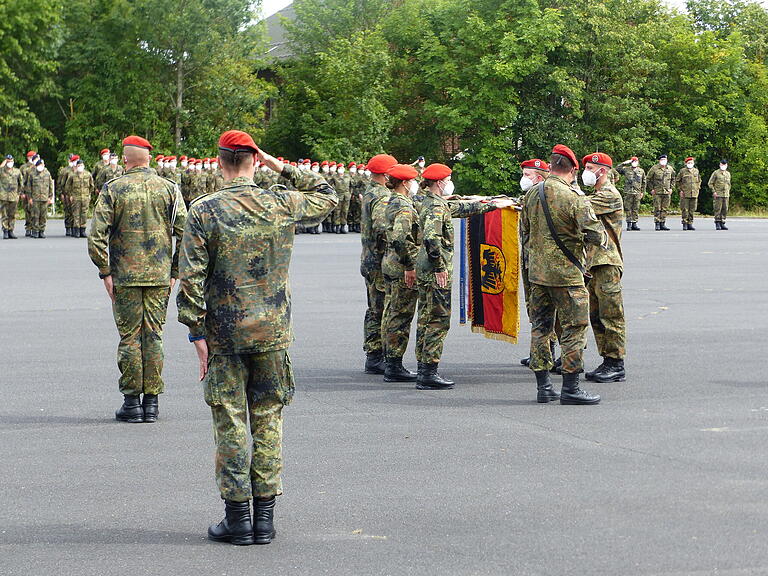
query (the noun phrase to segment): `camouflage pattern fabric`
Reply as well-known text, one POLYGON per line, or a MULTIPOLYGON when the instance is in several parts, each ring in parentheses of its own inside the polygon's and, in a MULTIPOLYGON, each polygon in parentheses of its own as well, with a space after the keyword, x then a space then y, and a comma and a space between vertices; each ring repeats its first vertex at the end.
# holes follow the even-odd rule
POLYGON ((655 164, 648 172, 646 178, 647 187, 653 191, 655 195, 671 195, 675 182, 676 174, 674 168, 669 164, 663 166, 660 164, 655 164))
POLYGON ((625 331, 625 318, 623 304, 621 280, 622 274, 622 268, 614 265, 599 265, 589 269, 592 276, 587 285, 589 296, 589 310, 590 322, 594 334, 598 352, 603 358, 624 359, 626 342, 625 331))
MULTIPOLYGON (((87 172, 79 172, 75 171, 67 176, 64 186, 64 192, 69 200, 71 219, 71 227, 82 228, 86 227, 87 215, 87 210, 90 203, 91 195, 95 192, 95 188, 92 175, 87 172)), ((101 175, 107 170, 101 170, 101 175)))
POLYGON ((606 249, 592 244, 587 247, 587 257, 588 267, 608 264, 623 267, 623 262, 619 247, 613 241, 614 235, 621 243, 622 229, 622 224, 624 217, 624 211, 622 197, 612 184, 606 183, 601 189, 595 190, 588 197, 591 208, 602 224, 613 231, 613 235, 609 234, 606 249))
POLYGON ((691 224, 693 223, 698 202, 698 197, 680 197, 681 219, 682 223, 687 224, 691 224))
POLYGON ((559 321, 561 328, 560 340, 562 363, 562 372, 567 373, 579 373, 583 368, 583 351, 587 341, 586 331, 589 321, 589 296, 586 286, 549 286, 531 283, 530 305, 531 321, 530 369, 534 371, 550 370, 554 366, 550 345, 551 335, 555 327, 555 317, 559 321))
POLYGON ((639 167, 633 167, 627 163, 621 165, 616 169, 625 177, 624 198, 624 208, 626 212, 627 222, 636 223, 639 218, 639 211, 640 203, 645 194, 647 184, 645 171, 639 167))
POLYGON ((31 207, 29 201, 25 207, 28 214, 29 230, 37 232, 44 232, 47 224, 48 206, 48 202, 53 198, 54 188, 54 182, 48 170, 44 169, 41 173, 36 170, 28 174, 25 191, 27 198, 32 200, 31 207))
POLYGON ((660 194, 656 193, 653 198, 654 202, 654 220, 658 223, 665 223, 671 203, 671 194, 660 194))
POLYGON ((207 178, 206 183, 206 192, 209 194, 217 191, 221 189, 224 185, 224 178, 219 169, 214 173, 210 173, 207 178))
POLYGON ((119 381, 120 392, 127 395, 150 394, 161 394, 164 390, 164 384, 161 376, 164 358, 162 336, 166 318, 170 286, 127 286, 121 285, 114 288, 115 300, 113 304, 113 314, 120 337, 117 355, 118 365, 121 375, 119 381))
POLYGON ((690 168, 684 167, 677 173, 676 180, 676 184, 681 198, 698 198, 701 184, 701 177, 699 171, 696 167, 690 168))
POLYGON ((451 288, 441 289, 431 282, 418 281, 418 293, 419 303, 416 340, 416 358, 418 362, 427 363, 438 363, 441 359, 444 342, 450 327, 451 309, 451 288))
MULTIPOLYGON (((533 284, 548 286, 584 286, 584 279, 581 272, 563 253, 554 241, 542 209, 537 192, 529 195, 525 209, 522 215, 522 235, 524 250, 527 258, 529 281, 533 284)), ((603 226, 597 219, 584 193, 558 176, 551 175, 545 180, 544 190, 554 226, 560 238, 565 245, 582 264, 586 263, 585 243, 594 244, 603 248, 607 248, 607 235, 603 226)))
POLYGON ((13 230, 15 223, 16 213, 19 200, 23 185, 23 179, 21 171, 15 167, 10 170, 5 167, 0 168, 0 215, 2 218, 2 226, 3 230, 13 230))
POLYGON ((713 199, 714 218, 716 222, 725 222, 727 217, 729 205, 729 197, 724 197, 718 196, 713 199))
POLYGON ((347 174, 339 175, 337 173, 335 180, 335 188, 340 201, 337 207, 332 214, 332 225, 347 225, 348 214, 351 196, 350 184, 350 178, 347 174))
POLYGON ((119 165, 113 166, 110 164, 100 170, 97 178, 94 179, 95 187, 97 192, 101 190, 106 182, 123 175, 125 171, 123 167, 119 165))
POLYGON ((730 171, 718 169, 713 172, 708 181, 708 186, 715 197, 729 197, 731 188, 731 176, 730 171))
POLYGON ((402 279, 394 280, 388 278, 385 282, 385 297, 381 328, 385 356, 389 358, 402 358, 406 351, 419 294, 417 287, 408 288, 402 279))
MULTIPOLYGON (((366 189, 361 206, 361 236, 362 250, 360 271, 365 280, 367 295, 367 307, 364 319, 364 334, 363 349, 368 354, 377 354, 383 352, 383 345, 381 331, 383 312, 385 301, 385 286, 381 268, 382 259, 386 249, 386 240, 385 225, 377 223, 374 228, 374 211, 380 202, 388 203, 390 192, 386 187, 375 182, 370 182, 366 189)), ((385 210, 379 209, 376 215, 385 214, 385 210)))
POLYGON ((243 502, 255 497, 264 498, 282 494, 282 409, 291 402, 295 387, 289 356, 285 350, 253 354, 215 355, 209 358, 208 372, 204 380, 204 395, 206 403, 211 407, 216 450, 215 463, 215 475, 222 499, 243 502), (247 423, 250 422, 250 437, 247 423))
POLYGON ((98 268, 101 276, 112 275, 115 286, 169 286, 171 277, 177 277, 179 246, 186 215, 186 211, 178 188, 175 183, 158 176, 145 167, 137 167, 128 170, 126 174, 107 183, 98 197, 94 210, 88 241, 89 257, 98 268), (173 251, 173 236, 178 240, 173 251))
POLYGON ((179 321, 188 326, 192 336, 205 336, 211 354, 250 354, 286 349, 292 341, 288 276, 294 238, 294 228, 297 222, 322 219, 336 206, 337 198, 334 191, 321 176, 286 165, 281 173, 302 191, 266 191, 257 187, 250 178, 243 177, 234 179, 218 192, 200 198, 191 204, 184 231, 179 268, 181 285, 177 299, 179 321))
POLYGON ((65 188, 66 181, 70 174, 74 173, 75 171, 72 167, 67 164, 67 165, 60 167, 55 181, 56 189, 59 193, 59 197, 64 215, 65 228, 69 228, 73 227, 72 219, 71 200, 66 193, 65 188))

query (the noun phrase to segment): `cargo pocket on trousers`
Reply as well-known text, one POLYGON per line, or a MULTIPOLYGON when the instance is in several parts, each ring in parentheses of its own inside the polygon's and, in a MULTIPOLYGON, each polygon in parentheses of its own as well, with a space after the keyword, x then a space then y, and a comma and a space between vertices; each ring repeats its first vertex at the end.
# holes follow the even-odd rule
POLYGON ((215 356, 209 356, 208 361, 208 370, 203 380, 204 397, 205 403, 212 407, 222 405, 221 385, 222 385, 220 370, 216 370, 218 364, 215 360, 215 356))
POLYGON ((278 395, 281 402, 285 405, 291 404, 295 391, 295 383, 290 358, 288 353, 286 350, 284 360, 284 369, 282 382, 279 390, 278 391, 278 395))

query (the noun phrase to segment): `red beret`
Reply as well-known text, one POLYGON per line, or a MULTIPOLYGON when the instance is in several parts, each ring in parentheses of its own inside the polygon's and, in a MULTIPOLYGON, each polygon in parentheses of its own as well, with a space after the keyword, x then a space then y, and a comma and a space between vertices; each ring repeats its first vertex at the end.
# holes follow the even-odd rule
POLYGON ((203 164, 203 160, 201 159, 197 159, 195 162, 196 166, 198 164, 202 165, 203 164))
POLYGON ((337 164, 337 163, 332 161, 332 162, 329 163, 329 166, 336 166, 337 164))
POLYGON ((345 166, 343 162, 339 162, 335 164, 338 166, 336 167, 340 168, 344 168, 345 166))
POLYGON ((319 164, 316 160, 314 163, 313 161, 311 165, 314 166, 319 166, 319 164))
POLYGON ((573 151, 568 147, 564 145, 558 144, 553 147, 552 152, 554 154, 558 154, 567 157, 574 165, 578 169, 579 165, 578 161, 573 151))
POLYGON ((584 156, 582 160, 583 164, 590 163, 608 167, 611 168, 612 166, 612 159, 607 154, 599 152, 595 152, 595 153, 584 156))
POLYGON ((639 161, 638 157, 634 156, 629 160, 634 161, 639 161))
POLYGON ((192 157, 191 157, 189 158, 188 159, 188 163, 195 163, 196 161, 196 159, 192 157))
POLYGON ((128 146, 132 146, 142 148, 149 150, 152 150, 153 148, 149 141, 141 137, 134 135, 130 135, 123 140, 122 143, 124 147, 128 146))
POLYGON ((27 158, 30 158, 36 154, 36 151, 34 151, 30 150, 26 155, 27 158))
POLYGON ((107 148, 100 150, 100 155, 109 154, 110 152, 111 151, 107 148))
POLYGON ((80 156, 78 155, 73 155, 70 159, 70 161, 76 161, 80 159, 80 156))
POLYGON ((388 168, 387 174, 397 179, 402 180, 409 180, 417 177, 418 173, 414 167, 410 165, 396 164, 389 169, 388 168))
POLYGON ((303 162, 303 164, 311 164, 311 160, 309 159, 305 159, 303 162))
POLYGON ((538 159, 530 159, 521 163, 521 168, 525 168, 534 169, 542 171, 549 171, 549 165, 545 161, 538 159))
POLYGON ((283 162, 284 160, 284 158, 282 157, 278 157, 277 160, 283 162))
POLYGON ((164 155, 160 154, 158 154, 155 159, 157 161, 162 160, 166 157, 164 155))
POLYGON ((220 149, 235 152, 241 150, 245 150, 254 152, 258 152, 259 148, 255 143, 250 135, 245 132, 236 130, 230 130, 223 133, 220 137, 218 145, 220 149))
POLYGON ((422 173, 422 178, 429 180, 441 180, 452 174, 452 170, 447 166, 443 164, 438 163, 434 163, 426 167, 422 173))
POLYGON ((348 168, 350 168, 354 166, 355 167, 356 167, 356 163, 355 162, 351 162, 348 164, 348 168))
POLYGON ((397 164, 397 160, 393 156, 385 154, 374 155, 368 162, 367 167, 372 173, 381 174, 385 174, 392 167, 397 164))
POLYGON ((176 156, 169 156, 164 159, 168 161, 173 161, 177 159, 176 156))
POLYGON ((179 161, 183 161, 188 160, 188 157, 186 156, 180 156, 179 159, 179 161))
POLYGON ((321 166, 328 166, 329 164, 329 162, 324 160, 321 164, 321 166))
POLYGON ((291 166, 296 167, 297 167, 297 162, 293 161, 291 161, 290 164, 291 166))
POLYGON ((690 157, 686 158, 685 162, 694 161, 694 158, 693 157, 690 157))

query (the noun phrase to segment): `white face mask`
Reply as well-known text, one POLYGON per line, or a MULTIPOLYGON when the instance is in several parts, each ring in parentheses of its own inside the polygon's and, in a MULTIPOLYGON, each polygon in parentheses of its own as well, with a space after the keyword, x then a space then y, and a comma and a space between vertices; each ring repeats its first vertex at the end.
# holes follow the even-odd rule
POLYGON ((639 166, 639 162, 637 161, 632 161, 631 164, 632 167, 637 167, 639 166))
POLYGON ((75 168, 77 164, 75 160, 74 162, 70 162, 69 165, 71 168, 75 168))
POLYGON ((344 168, 340 168, 338 169, 337 170, 337 174, 342 175, 343 175, 345 170, 344 168))
POLYGON ((419 187, 418 182, 415 180, 410 180, 407 187, 408 192, 410 196, 414 196, 418 193, 419 187))
POLYGON ((205 170, 209 170, 210 168, 210 163, 205 163, 204 162, 203 167, 205 170))
POLYGON ((720 168, 722 171, 726 171, 727 169, 727 164, 722 164, 721 163, 720 168))
POLYGON ((211 169, 212 171, 216 171, 218 168, 218 163, 211 163, 211 169))
POLYGON ((597 181, 597 177, 594 172, 587 170, 582 171, 582 181, 584 185, 590 187, 595 185, 597 181))
POLYGON ((105 154, 101 156, 104 163, 106 163, 109 161, 110 157, 110 155, 109 154, 105 154))
POLYGON ((118 161, 117 158, 111 158, 110 160, 110 164, 114 166, 117 165, 118 161))
POLYGON ((447 181, 449 182, 446 182, 444 187, 442 191, 443 196, 450 196, 454 193, 455 189, 455 184, 451 181, 447 181))
POLYGON ((351 167, 353 168, 350 168, 350 174, 355 174, 357 173, 357 169, 355 167, 351 167))
POLYGON ((327 165, 322 167, 322 171, 323 173, 327 173, 329 172, 329 168, 327 165))
MULTIPOLYGON (((177 162, 175 161, 171 161, 170 163, 170 167, 173 169, 175 169, 177 166, 177 162)), ((115 162, 116 164, 116 161, 115 162)))
POLYGON ((686 165, 687 168, 692 169, 694 166, 694 162, 687 162, 686 165))
POLYGON ((521 189, 523 192, 527 192, 530 188, 532 188, 535 184, 533 180, 526 176, 523 176, 520 180, 520 185, 521 189))
POLYGON ((667 159, 661 159, 659 162, 661 166, 666 166, 668 162, 668 160, 667 159))
POLYGON ((312 168, 312 172, 319 173, 319 167, 317 166, 313 166, 312 168))
POLYGON ((84 172, 84 165, 78 165, 76 169, 78 173, 79 172, 80 173, 84 172))
POLYGON ((14 164, 14 161, 7 161, 6 166, 9 169, 13 168, 14 164))
POLYGON ((261 166, 261 171, 263 172, 267 172, 269 171, 269 167, 265 165, 261 166))
POLYGON ((337 170, 336 167, 331 167, 330 170, 331 173, 336 173, 337 170))
POLYGON ((370 177, 371 175, 371 171, 369 170, 365 170, 365 176, 370 177))
POLYGON ((40 165, 41 166, 37 166, 36 169, 38 172, 42 172, 44 170, 44 166, 40 165))
POLYGON ((423 168, 425 166, 425 162, 423 161, 419 161, 418 164, 419 167, 423 168))
POLYGON ((181 163, 181 167, 183 168, 187 168, 188 164, 188 162, 186 161, 182 161, 181 163))

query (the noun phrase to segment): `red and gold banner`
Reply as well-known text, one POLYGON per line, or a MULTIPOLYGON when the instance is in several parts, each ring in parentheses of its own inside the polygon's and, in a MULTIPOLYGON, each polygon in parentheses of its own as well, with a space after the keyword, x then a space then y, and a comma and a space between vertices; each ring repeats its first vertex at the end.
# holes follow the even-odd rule
POLYGON ((519 212, 513 208, 504 208, 481 215, 471 217, 468 222, 469 315, 472 331, 484 334, 486 338, 504 340, 516 344, 520 326, 519 295, 519 269, 520 265, 518 228, 519 220, 519 212))

